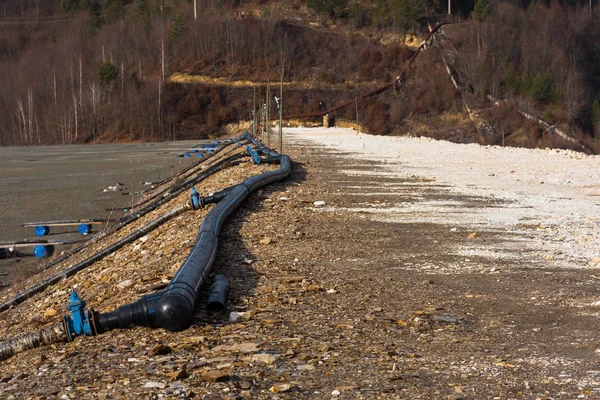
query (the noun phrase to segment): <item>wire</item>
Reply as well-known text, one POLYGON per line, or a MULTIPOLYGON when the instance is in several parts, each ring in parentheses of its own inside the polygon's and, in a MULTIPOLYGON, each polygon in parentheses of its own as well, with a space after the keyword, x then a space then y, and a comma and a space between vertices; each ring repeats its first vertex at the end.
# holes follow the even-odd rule
POLYGON ((0 25, 13 25, 34 24, 46 24, 59 23, 75 21, 83 20, 87 20, 87 18, 73 18, 71 19, 55 20, 51 20, 43 21, 45 20, 31 21, 4 21, 0 20, 0 25))

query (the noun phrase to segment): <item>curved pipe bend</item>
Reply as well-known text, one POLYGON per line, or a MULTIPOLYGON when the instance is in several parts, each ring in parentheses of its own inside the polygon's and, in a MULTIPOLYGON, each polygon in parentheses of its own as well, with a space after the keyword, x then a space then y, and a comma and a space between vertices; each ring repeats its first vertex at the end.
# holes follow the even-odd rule
POLYGON ((216 204, 206 216, 201 226, 193 249, 165 290, 144 296, 136 302, 124 305, 112 312, 103 314, 94 314, 98 333, 113 329, 141 325, 164 328, 173 331, 186 329, 192 322, 201 288, 214 262, 219 240, 219 235, 224 222, 238 209, 251 193, 264 186, 286 178, 291 173, 291 161, 289 156, 280 154, 267 148, 254 139, 249 138, 270 161, 279 163, 279 169, 262 173, 247 179, 241 183, 209 196, 206 200, 216 204))

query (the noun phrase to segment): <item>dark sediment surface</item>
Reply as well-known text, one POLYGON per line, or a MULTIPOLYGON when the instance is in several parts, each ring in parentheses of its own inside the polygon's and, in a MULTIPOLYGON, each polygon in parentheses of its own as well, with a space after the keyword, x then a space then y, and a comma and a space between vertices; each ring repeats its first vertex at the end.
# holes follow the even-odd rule
MULTIPOLYGON (((149 188, 141 183, 162 180, 198 159, 176 157, 201 141, 178 141, 159 143, 80 145, 17 147, 0 148, 0 241, 21 241, 25 239, 36 239, 33 228, 22 228, 22 223, 55 220, 108 219, 114 206, 111 220, 116 219, 123 215, 123 208, 130 206, 132 198, 129 194, 149 188), (119 192, 102 192, 108 187, 118 183, 124 184, 124 190, 119 192)), ((41 261, 32 257, 0 260, 0 284, 10 280, 12 274, 27 275, 41 261)), ((42 239, 55 241, 60 240, 79 240, 82 236, 76 233, 77 226, 51 228, 51 233, 42 239)), ((32 254, 33 248, 22 248, 22 254, 32 254)), ((60 251, 65 247, 58 247, 56 251, 60 251)))

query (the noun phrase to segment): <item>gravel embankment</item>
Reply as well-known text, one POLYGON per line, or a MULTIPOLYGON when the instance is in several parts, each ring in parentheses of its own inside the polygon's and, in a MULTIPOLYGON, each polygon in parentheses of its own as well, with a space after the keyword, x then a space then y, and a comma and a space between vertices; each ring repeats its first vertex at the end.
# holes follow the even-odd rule
MULTIPOLYGON (((592 180, 600 159, 569 152, 491 148, 415 139, 363 136, 347 130, 289 129, 285 149, 295 162, 291 178, 255 193, 225 227, 213 272, 228 275, 232 285, 229 308, 224 315, 211 316, 201 307, 191 328, 177 333, 141 328, 112 332, 26 352, 0 363, 0 398, 66 398, 347 399, 600 399, 600 306, 598 265, 597 188, 592 180)), ((80 274, 0 315, 0 338, 57 321, 63 313, 69 287, 78 286, 89 305, 104 311, 135 298, 168 280, 191 248, 202 213, 177 219, 80 274)), ((219 173, 201 185, 202 193, 229 185, 269 167, 246 164, 219 173)))

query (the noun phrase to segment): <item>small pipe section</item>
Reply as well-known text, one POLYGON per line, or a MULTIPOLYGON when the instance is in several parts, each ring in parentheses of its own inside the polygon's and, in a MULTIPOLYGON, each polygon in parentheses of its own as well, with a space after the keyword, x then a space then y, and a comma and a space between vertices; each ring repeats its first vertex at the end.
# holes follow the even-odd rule
POLYGON ((208 293, 207 310, 212 313, 220 313, 225 310, 230 286, 228 279, 223 275, 216 275, 213 282, 209 288, 208 293))
POLYGON ((0 361, 7 359, 18 353, 38 347, 42 346, 66 341, 67 337, 64 323, 60 322, 37 331, 25 333, 0 343, 0 361))

